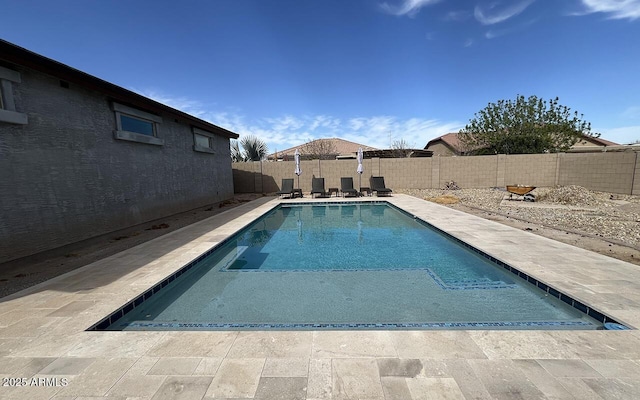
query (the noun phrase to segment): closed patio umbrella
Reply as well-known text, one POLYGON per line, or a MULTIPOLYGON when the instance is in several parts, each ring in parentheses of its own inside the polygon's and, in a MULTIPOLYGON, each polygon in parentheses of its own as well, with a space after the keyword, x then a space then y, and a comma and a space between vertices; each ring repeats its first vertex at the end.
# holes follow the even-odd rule
POLYGON ((358 160, 357 172, 359 175, 359 186, 358 190, 360 190, 361 186, 361 178, 362 174, 364 171, 362 161, 363 163, 363 153, 362 148, 359 148, 357 154, 357 162, 358 160))
POLYGON ((300 174, 302 173, 300 165, 300 154, 298 150, 297 148, 294 154, 295 166, 295 173, 298 177, 298 189, 300 188, 299 179, 300 174))

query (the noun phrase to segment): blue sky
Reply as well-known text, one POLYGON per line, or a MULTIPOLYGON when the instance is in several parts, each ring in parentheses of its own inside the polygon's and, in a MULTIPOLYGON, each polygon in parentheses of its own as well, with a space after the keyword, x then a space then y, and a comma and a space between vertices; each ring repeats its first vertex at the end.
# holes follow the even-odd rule
POLYGON ((547 99, 558 96, 561 103, 581 113, 604 138, 624 144, 640 139, 640 0, 473 0, 324 0, 96 1, 1 1, 4 16, 0 32, 1 38, 116 84, 135 91, 243 135, 254 134, 267 142, 270 153, 322 137, 337 137, 380 148, 388 148, 393 141, 403 139, 416 148, 423 148, 429 140, 460 128, 490 102, 531 94, 547 99))

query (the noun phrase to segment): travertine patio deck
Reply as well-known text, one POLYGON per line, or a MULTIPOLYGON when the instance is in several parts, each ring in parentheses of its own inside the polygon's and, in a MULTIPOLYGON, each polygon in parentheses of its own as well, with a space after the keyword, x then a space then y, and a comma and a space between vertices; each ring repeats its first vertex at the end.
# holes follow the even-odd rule
MULTIPOLYGON (((85 332, 92 324, 274 206, 279 199, 261 198, 0 300, 0 399, 82 399, 246 398, 263 399, 508 399, 519 398, 640 399, 640 331, 377 331, 109 332, 85 332), (25 383, 39 386, 9 387, 6 378, 25 378, 25 383), (47 381, 30 380, 34 378, 58 378, 47 381)), ((640 327, 640 271, 639 267, 404 195, 397 195, 385 199, 500 259, 631 326, 640 327)), ((342 201, 334 198, 318 201, 342 201)))

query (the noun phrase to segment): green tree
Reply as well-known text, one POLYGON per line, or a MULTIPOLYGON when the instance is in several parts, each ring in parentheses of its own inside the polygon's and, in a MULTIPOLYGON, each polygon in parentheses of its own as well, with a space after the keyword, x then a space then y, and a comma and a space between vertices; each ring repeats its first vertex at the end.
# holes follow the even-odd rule
POLYGON ((261 161, 267 154, 268 149, 266 143, 261 139, 253 135, 249 135, 242 138, 239 142, 235 140, 231 141, 231 157, 233 162, 252 161, 261 161), (240 150, 240 146, 242 147, 242 151, 240 150))
POLYGON ((562 152, 567 150, 584 136, 599 137, 600 133, 591 133, 591 124, 582 120, 583 115, 578 116, 577 110, 572 114, 570 108, 559 104, 557 97, 547 102, 535 96, 531 96, 527 99, 520 95, 514 100, 501 100, 496 103, 489 103, 487 107, 475 114, 473 119, 459 132, 458 136, 466 154, 518 154, 533 153, 562 152))

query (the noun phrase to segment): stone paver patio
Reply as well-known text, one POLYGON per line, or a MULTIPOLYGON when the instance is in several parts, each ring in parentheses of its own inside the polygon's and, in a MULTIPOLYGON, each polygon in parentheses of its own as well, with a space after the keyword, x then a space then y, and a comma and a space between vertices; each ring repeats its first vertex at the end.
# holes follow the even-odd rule
MULTIPOLYGON (((253 201, 0 300, 0 399, 205 399, 462 399, 640 399, 640 331, 269 331, 161 332, 86 332, 88 327, 284 200, 268 198, 253 201)), ((640 267, 528 233, 409 196, 397 195, 385 199, 501 260, 632 327, 640 327, 640 267)), ((342 201, 334 198, 312 201, 342 201)))

